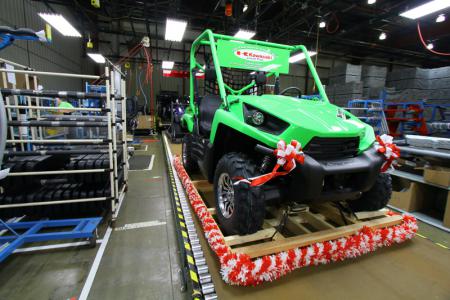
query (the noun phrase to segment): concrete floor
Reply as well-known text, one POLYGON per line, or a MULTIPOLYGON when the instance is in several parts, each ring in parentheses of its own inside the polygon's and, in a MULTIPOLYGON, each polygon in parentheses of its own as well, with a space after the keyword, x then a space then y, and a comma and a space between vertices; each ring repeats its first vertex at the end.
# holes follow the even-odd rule
MULTIPOLYGON (((149 143, 148 151, 137 151, 135 155, 155 155, 152 171, 133 171, 129 173, 129 188, 116 223, 116 229, 112 232, 90 291, 88 299, 185 299, 185 295, 181 291, 177 248, 166 175, 165 157, 160 141, 149 143)), ((80 295, 99 246, 93 249, 83 247, 46 252, 13 255, 0 265, 0 300, 27 299, 69 299, 80 295)), ((105 233, 106 225, 102 224, 100 237, 105 233)))
MULTIPOLYGON (((443 249, 429 240, 417 237, 409 242, 380 250, 357 259, 321 266, 297 270, 281 279, 258 287, 237 287, 225 285, 219 276, 217 259, 199 233, 219 299, 260 299, 345 299, 450 299, 450 251, 443 249)), ((117 221, 116 228, 112 233, 91 288, 88 299, 185 299, 188 295, 181 293, 178 257, 163 152, 160 140, 148 143, 148 151, 138 151, 135 155, 155 155, 152 171, 130 171, 128 192, 117 221)), ((81 248, 13 255, 0 265, 0 300, 13 299, 69 299, 80 295, 99 247, 93 249, 81 248)), ((450 235, 431 227, 419 223, 420 232, 432 239, 448 245, 450 235)), ((173 153, 180 153, 180 145, 172 145, 173 153)), ((101 237, 107 228, 104 224, 100 229, 101 237)))

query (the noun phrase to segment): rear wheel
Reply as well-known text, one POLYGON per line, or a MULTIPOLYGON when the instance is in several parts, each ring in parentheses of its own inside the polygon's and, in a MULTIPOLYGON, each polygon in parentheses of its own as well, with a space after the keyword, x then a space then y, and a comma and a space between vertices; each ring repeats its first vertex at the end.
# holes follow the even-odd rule
POLYGON ((193 145, 193 138, 191 134, 186 134, 188 135, 185 135, 182 141, 182 162, 184 167, 188 173, 190 173, 196 171, 198 167, 197 163, 192 154, 193 145))
POLYGON ((216 212, 221 229, 228 235, 238 234, 242 235, 254 233, 262 227, 265 215, 265 208, 264 195, 260 187, 252 187, 246 183, 242 183, 238 185, 233 185, 237 178, 247 178, 257 176, 257 167, 255 163, 251 161, 249 157, 241 153, 228 153, 219 160, 215 173, 214 180, 214 188, 216 204, 216 212))
POLYGON ((380 173, 378 176, 374 185, 370 190, 362 194, 361 198, 353 201, 349 201, 350 208, 354 211, 373 211, 381 209, 385 207, 388 203, 392 193, 392 180, 390 175, 386 173, 380 173))

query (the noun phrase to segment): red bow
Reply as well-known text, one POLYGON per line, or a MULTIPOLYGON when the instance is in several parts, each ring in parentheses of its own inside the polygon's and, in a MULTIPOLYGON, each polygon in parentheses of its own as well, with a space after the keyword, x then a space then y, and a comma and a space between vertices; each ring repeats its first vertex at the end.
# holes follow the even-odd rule
POLYGON ((239 184, 243 182, 251 185, 252 186, 258 186, 262 185, 270 180, 279 176, 283 176, 289 174, 296 167, 296 163, 304 164, 304 155, 301 148, 301 144, 297 140, 292 140, 290 144, 286 145, 286 143, 281 139, 277 144, 277 149, 275 149, 273 153, 277 158, 277 163, 274 167, 271 173, 269 173, 259 176, 251 178, 245 179, 241 179, 234 183, 235 185, 239 184), (284 171, 277 171, 281 166, 284 171))
POLYGON ((380 153, 384 154, 384 155, 386 159, 385 163, 383 164, 381 168, 381 172, 385 172, 390 168, 392 164, 396 159, 400 158, 400 150, 393 142, 393 137, 385 134, 384 133, 381 137, 376 135, 376 139, 379 145, 377 145, 377 151, 380 153))

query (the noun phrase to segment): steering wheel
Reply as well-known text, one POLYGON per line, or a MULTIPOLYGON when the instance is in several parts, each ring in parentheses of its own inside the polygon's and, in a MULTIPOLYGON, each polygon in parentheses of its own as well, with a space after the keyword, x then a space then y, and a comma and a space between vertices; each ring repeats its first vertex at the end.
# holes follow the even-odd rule
POLYGON ((299 87, 291 86, 293 87, 288 87, 281 91, 280 94, 281 95, 283 95, 287 93, 288 91, 293 90, 297 92, 297 97, 300 98, 302 94, 302 92, 299 87))

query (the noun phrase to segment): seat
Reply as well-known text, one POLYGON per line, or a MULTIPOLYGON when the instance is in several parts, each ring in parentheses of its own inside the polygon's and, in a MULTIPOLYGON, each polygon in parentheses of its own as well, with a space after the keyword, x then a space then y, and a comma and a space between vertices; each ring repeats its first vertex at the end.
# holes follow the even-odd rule
POLYGON ((216 111, 222 103, 222 101, 219 95, 206 95, 200 100, 199 107, 199 125, 200 133, 206 136, 210 135, 212 122, 216 111))

